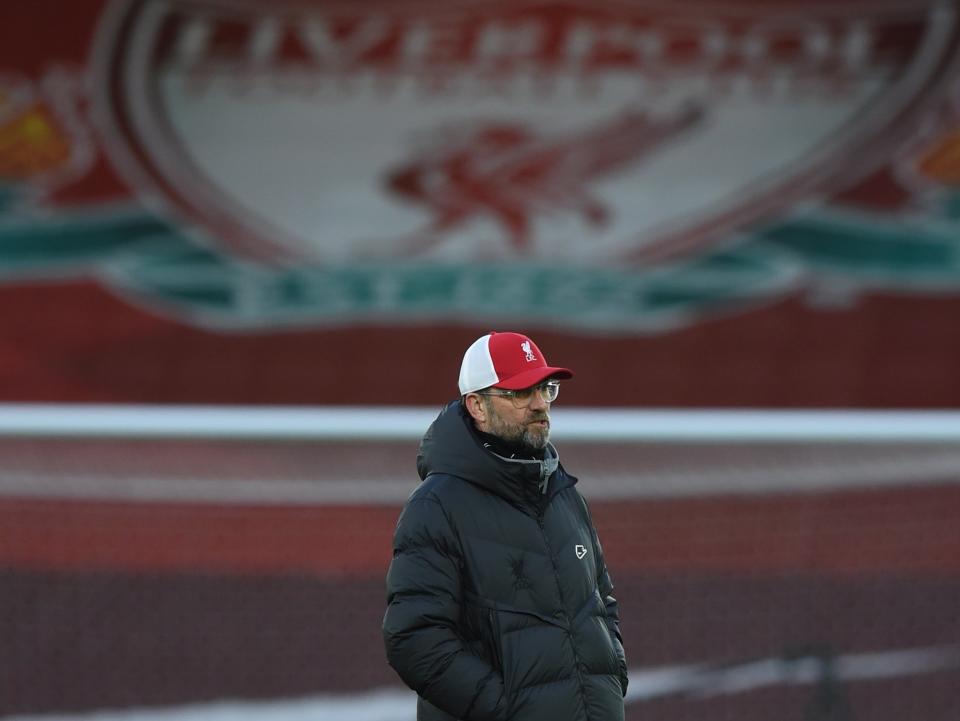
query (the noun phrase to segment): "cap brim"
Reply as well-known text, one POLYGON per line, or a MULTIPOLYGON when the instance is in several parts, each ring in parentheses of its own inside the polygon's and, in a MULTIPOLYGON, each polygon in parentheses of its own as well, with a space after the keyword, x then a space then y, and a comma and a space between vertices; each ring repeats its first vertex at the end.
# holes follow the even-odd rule
POLYGON ((509 390, 519 390, 531 387, 540 383, 548 378, 569 379, 573 377, 573 373, 571 370, 564 368, 544 366, 522 372, 502 382, 495 383, 493 387, 509 390))

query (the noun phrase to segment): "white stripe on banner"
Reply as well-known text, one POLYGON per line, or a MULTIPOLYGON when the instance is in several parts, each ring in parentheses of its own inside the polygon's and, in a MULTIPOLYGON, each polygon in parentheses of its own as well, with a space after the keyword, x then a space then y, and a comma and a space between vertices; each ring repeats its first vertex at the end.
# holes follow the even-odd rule
MULTIPOLYGON (((418 440, 436 416, 440 408, 404 407, 250 407, 19 404, 0 404, 0 437, 119 438, 195 438, 301 440, 418 440)), ((557 440, 596 442, 621 441, 692 442, 914 442, 923 443, 960 441, 960 411, 841 411, 663 410, 608 409, 557 407, 552 418, 557 440)))
MULTIPOLYGON (((678 694, 688 694, 697 698, 737 694, 775 685, 809 685, 823 682, 873 680, 913 676, 960 668, 960 645, 845 655, 829 658, 814 656, 771 658, 720 667, 704 664, 632 670, 626 703, 630 703, 678 694)), ((325 695, 306 698, 268 702, 227 701, 156 709, 115 710, 77 714, 5 716, 6 721, 413 721, 415 717, 415 698, 411 691, 390 688, 349 695, 325 695)))

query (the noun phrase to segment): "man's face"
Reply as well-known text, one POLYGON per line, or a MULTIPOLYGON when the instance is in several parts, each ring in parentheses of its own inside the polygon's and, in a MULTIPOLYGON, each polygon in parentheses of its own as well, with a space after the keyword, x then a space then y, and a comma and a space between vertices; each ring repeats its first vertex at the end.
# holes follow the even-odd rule
POLYGON ((544 449, 548 443, 550 430, 549 411, 550 405, 541 398, 539 393, 533 392, 529 405, 517 409, 511 399, 494 395, 486 395, 481 397, 487 414, 487 419, 482 430, 510 442, 520 442, 534 449, 544 449))

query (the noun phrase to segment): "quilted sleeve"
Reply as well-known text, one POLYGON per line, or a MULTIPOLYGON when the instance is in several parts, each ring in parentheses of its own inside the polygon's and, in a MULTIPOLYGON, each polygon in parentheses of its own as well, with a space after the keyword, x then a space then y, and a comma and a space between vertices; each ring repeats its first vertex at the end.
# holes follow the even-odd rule
POLYGON ((598 588, 605 605, 607 623, 618 658, 620 670, 620 678, 623 694, 625 697, 628 683, 627 666, 619 623, 619 615, 617 599, 612 595, 613 587, 611 579, 603 559, 599 543, 594 531, 595 545, 598 551, 597 557, 600 561, 598 579, 598 588))
POLYGON ((415 494, 408 502, 400 516, 394 536, 393 557, 387 576, 387 608, 383 623, 383 634, 388 662, 406 684, 431 704, 463 721, 503 721, 507 715, 502 676, 482 658, 470 652, 458 634, 461 604, 460 552, 458 544, 442 505, 432 496, 419 497, 415 494))
POLYGON ((597 587, 606 609, 606 620, 611 635, 611 639, 617 654, 620 670, 620 679, 623 695, 626 695, 628 683, 627 665, 619 622, 619 609, 617 600, 613 595, 613 584, 606 565, 601 544, 586 500, 580 496, 591 532, 595 556, 597 560, 597 587))

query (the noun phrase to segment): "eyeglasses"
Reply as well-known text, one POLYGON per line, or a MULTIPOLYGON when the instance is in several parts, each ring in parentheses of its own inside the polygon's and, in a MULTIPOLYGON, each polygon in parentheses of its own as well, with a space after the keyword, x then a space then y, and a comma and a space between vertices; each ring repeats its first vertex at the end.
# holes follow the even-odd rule
POLYGON ((560 384, 558 380, 548 380, 538 385, 519 390, 489 389, 485 391, 477 391, 478 395, 499 396, 509 399, 516 408, 522 408, 530 405, 533 399, 534 392, 538 393, 541 400, 548 404, 554 402, 558 396, 560 384))

